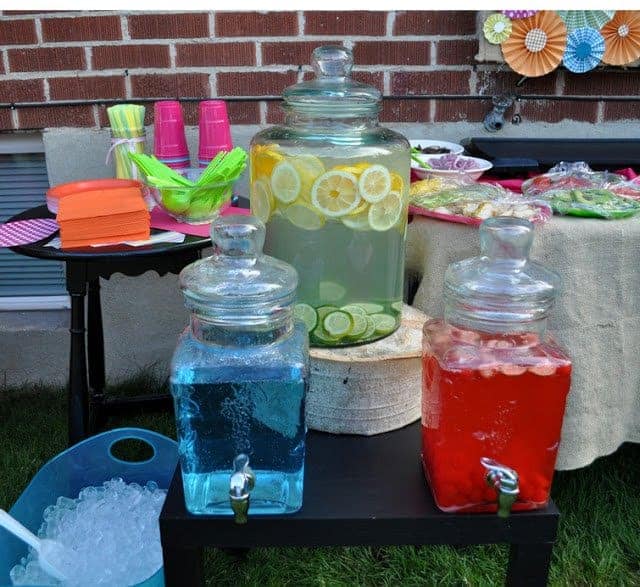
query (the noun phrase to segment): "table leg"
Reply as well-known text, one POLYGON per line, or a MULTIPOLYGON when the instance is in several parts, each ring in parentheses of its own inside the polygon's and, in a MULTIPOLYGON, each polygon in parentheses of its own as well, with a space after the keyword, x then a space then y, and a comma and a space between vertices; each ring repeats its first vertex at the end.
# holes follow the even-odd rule
POLYGON ((543 587, 547 585, 549 570, 554 542, 545 542, 547 543, 529 544, 512 544, 510 547, 510 554, 507 572, 506 584, 510 587, 520 586, 543 587))
POLYGON ((91 389, 91 411, 93 416, 88 423, 88 431, 91 435, 104 423, 103 408, 104 401, 105 371, 104 344, 99 278, 97 277, 89 282, 88 293, 87 327, 88 371, 89 385, 91 389))
POLYGON ((68 406, 68 424, 69 444, 73 445, 86 437, 86 428, 89 412, 86 356, 85 345, 85 304, 86 284, 78 282, 72 283, 69 279, 67 288, 71 297, 70 355, 68 406))
POLYGON ((203 553, 202 548, 198 548, 186 549, 163 546, 164 574, 166 587, 197 587, 203 584, 203 553))

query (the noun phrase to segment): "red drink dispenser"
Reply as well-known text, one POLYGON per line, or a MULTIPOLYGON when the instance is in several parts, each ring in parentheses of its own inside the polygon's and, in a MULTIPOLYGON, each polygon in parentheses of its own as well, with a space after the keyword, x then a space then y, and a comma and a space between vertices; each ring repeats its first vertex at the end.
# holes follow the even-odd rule
POLYGON ((533 225, 527 221, 511 218, 491 218, 480 226, 481 256, 451 264, 445 275, 445 319, 430 320, 424 327, 423 365, 422 454, 424 470, 438 507, 447 512, 496 512, 504 517, 511 511, 545 507, 548 500, 571 375, 571 362, 565 352, 546 331, 547 317, 558 290, 560 279, 555 273, 528 259, 533 237, 533 225))

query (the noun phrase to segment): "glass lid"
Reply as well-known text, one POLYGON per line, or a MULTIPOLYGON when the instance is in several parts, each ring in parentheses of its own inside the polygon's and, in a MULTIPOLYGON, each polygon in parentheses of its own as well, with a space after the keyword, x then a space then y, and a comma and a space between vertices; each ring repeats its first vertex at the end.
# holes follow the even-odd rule
POLYGON ((351 69, 353 65, 353 56, 350 50, 342 46, 320 46, 313 51, 311 64, 316 75, 316 79, 287 87, 283 93, 285 110, 293 110, 301 114, 312 116, 350 117, 372 115, 380 111, 382 96, 377 88, 356 81, 351 78, 351 69))
POLYGON ((560 287, 560 278, 556 273, 529 259, 530 248, 533 242, 534 227, 529 221, 514 218, 498 217, 485 220, 479 228, 481 255, 449 265, 445 275, 445 318, 449 323, 463 327, 488 332, 523 332, 543 329, 546 318, 560 287))
POLYGON ((186 300, 186 306, 200 315, 232 323, 235 319, 240 323, 263 323, 281 314, 291 306, 294 300, 298 279, 295 269, 286 263, 264 254, 265 226, 260 220, 252 216, 229 215, 218 219, 211 225, 211 236, 215 251, 213 255, 193 263, 183 269, 180 274, 180 285, 186 300))

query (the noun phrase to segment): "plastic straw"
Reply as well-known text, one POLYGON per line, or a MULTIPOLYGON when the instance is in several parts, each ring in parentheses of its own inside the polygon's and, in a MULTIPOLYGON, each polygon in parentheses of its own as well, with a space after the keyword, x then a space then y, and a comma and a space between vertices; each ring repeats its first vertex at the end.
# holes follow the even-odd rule
POLYGON ((128 157, 128 153, 144 153, 145 147, 145 131, 144 122, 145 110, 144 106, 129 104, 123 104, 106 108, 112 132, 112 148, 115 155, 116 177, 126 179, 139 179, 138 170, 128 157))

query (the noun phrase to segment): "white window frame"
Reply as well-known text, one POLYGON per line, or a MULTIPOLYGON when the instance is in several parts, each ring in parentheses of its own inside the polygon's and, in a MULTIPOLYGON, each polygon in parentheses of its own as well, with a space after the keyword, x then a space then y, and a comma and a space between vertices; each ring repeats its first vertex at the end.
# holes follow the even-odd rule
MULTIPOLYGON (((0 311, 46 310, 52 310, 71 309, 70 295, 44 295, 42 296, 0 296, 0 311)), ((44 145, 41 133, 35 134, 19 134, 0 136, 0 154, 41 153, 45 153, 44 145)))

